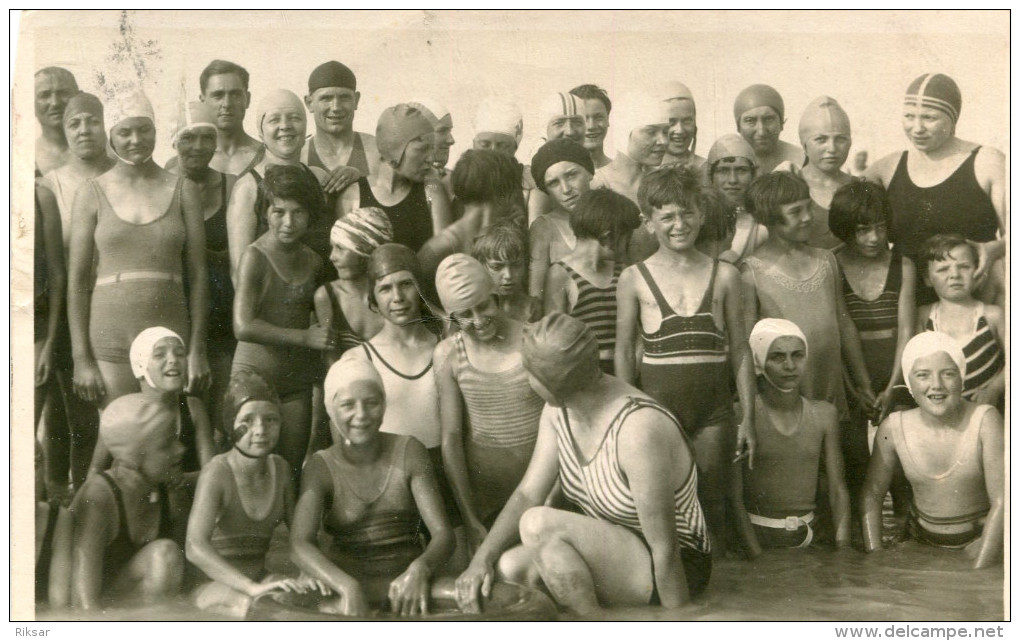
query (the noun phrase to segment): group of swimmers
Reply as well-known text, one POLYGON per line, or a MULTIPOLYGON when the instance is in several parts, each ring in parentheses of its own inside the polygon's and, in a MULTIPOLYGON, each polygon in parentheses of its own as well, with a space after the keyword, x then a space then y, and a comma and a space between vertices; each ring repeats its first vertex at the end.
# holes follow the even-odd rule
POLYGON ((455 576, 457 604, 476 613, 496 580, 543 590, 568 612, 583 614, 613 605, 681 606, 709 586, 713 556, 824 543, 871 552, 883 549, 882 506, 888 492, 912 536, 931 545, 964 548, 977 569, 1001 559, 1004 522, 1004 159, 1001 152, 956 138, 961 93, 945 74, 925 74, 908 85, 902 123, 914 149, 879 161, 860 179, 843 171, 851 145, 850 119, 833 97, 812 100, 800 120, 800 147, 778 139, 787 117, 780 93, 765 84, 745 88, 733 103, 737 133, 722 136, 699 157, 694 94, 678 81, 615 99, 594 84, 551 95, 539 109, 546 140, 524 167, 515 157, 524 129, 519 107, 498 98, 483 99, 473 121, 473 145, 449 169, 453 116, 432 97, 385 108, 373 137, 351 128, 360 97, 354 72, 334 60, 313 69, 304 99, 282 88, 258 100, 255 139, 244 131, 249 75, 240 65, 216 59, 200 74, 200 99, 182 105, 172 137, 176 155, 162 168, 154 160, 154 108, 140 91, 102 100, 79 90, 72 74, 54 66, 37 72, 35 303, 37 467, 36 598, 87 609, 115 600, 160 600, 187 590, 199 608, 241 617, 263 594, 316 592, 323 612, 360 617, 381 606, 408 617, 428 614, 437 576, 455 576), (273 532, 285 522, 297 576, 273 574, 265 567, 273 532), (608 132, 615 138, 614 159, 602 147, 608 132), (306 137, 306 109, 314 115, 315 133, 306 137))

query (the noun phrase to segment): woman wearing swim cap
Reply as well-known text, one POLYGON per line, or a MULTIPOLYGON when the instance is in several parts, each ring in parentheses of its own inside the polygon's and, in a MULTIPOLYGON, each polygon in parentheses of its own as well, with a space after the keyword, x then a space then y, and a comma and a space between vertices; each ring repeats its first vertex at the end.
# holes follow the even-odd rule
POLYGON ((706 522, 696 497, 697 473, 693 452, 675 417, 641 391, 599 370, 598 343, 583 322, 557 312, 525 328, 521 353, 531 387, 546 401, 530 466, 466 570, 457 580, 458 600, 463 608, 478 607, 478 595, 487 596, 495 578, 536 586, 539 578, 561 607, 575 614, 592 614, 602 607, 650 604, 673 608, 687 603, 706 588, 712 565, 706 522), (582 514, 541 505, 558 480, 566 497, 582 509, 582 514))
POLYGON ((111 400, 139 389, 128 359, 130 344, 141 330, 154 325, 163 325, 188 338, 188 392, 201 394, 208 383, 209 372, 206 354, 206 334, 208 311, 208 284, 205 254, 205 239, 199 194, 192 184, 182 183, 151 160, 156 136, 152 106, 141 92, 116 96, 107 107, 110 148, 118 163, 107 172, 85 183, 74 200, 69 275, 68 313, 70 322, 76 392, 85 400, 105 407, 111 400), (186 298, 183 282, 184 272, 190 277, 186 298))
POLYGON ((1002 415, 991 405, 978 405, 962 398, 963 380, 966 370, 966 357, 951 336, 930 330, 917 335, 907 343, 901 356, 903 375, 918 408, 892 414, 879 426, 862 495, 862 512, 866 552, 882 549, 882 504, 896 468, 902 468, 913 489, 913 497, 908 524, 911 535, 921 542, 940 547, 963 549, 973 568, 986 567, 1000 560, 1003 551, 1005 470, 1004 465, 1004 429, 1002 415))
POLYGON ((731 206, 736 209, 736 220, 734 234, 730 244, 730 249, 737 257, 735 264, 740 265, 746 257, 752 254, 768 237, 767 227, 756 222, 752 214, 748 212, 745 203, 745 196, 751 183, 757 175, 758 167, 756 156, 750 144, 741 135, 732 133, 721 136, 710 148, 705 167, 709 183, 720 190, 731 206))
MULTIPOLYGON (((984 301, 1002 305, 1004 297, 1004 267, 998 261, 1005 256, 1005 221, 1008 216, 1008 203, 1005 187, 1005 158, 1002 151, 958 138, 955 132, 962 105, 961 93, 954 80, 943 74, 925 73, 910 83, 904 96, 902 126, 915 150, 891 154, 871 165, 865 173, 865 177, 886 187, 893 213, 890 238, 900 252, 917 263, 921 247, 925 240, 936 233, 959 233, 977 246, 979 256, 976 279, 984 282, 977 295, 984 301)), ((932 290, 919 282, 917 296, 919 304, 934 302, 935 296, 932 290)))
POLYGON ((689 165, 695 169, 700 169, 707 159, 696 155, 697 134, 696 107, 693 95, 687 86, 677 81, 668 81, 663 84, 660 94, 666 102, 669 127, 667 147, 662 161, 663 165, 679 163, 689 165))
POLYGON ((798 146, 780 140, 779 136, 786 122, 784 101, 779 93, 770 85, 756 84, 747 87, 738 94, 734 102, 733 113, 738 132, 753 148, 756 155, 759 168, 759 175, 770 172, 780 163, 787 161, 799 167, 804 163, 804 153, 798 146))

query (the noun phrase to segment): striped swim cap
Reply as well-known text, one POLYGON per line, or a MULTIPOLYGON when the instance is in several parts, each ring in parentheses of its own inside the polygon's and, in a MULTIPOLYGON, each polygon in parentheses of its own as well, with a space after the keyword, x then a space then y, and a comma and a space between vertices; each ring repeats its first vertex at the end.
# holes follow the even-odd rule
POLYGON ((904 100, 905 106, 924 107, 936 109, 950 116, 954 123, 958 121, 962 103, 961 93, 955 81, 946 75, 938 73, 927 73, 918 77, 908 86, 904 100))
POLYGON ((379 246, 392 241, 393 233, 391 222, 384 211, 376 207, 365 207, 355 209, 336 221, 331 229, 330 236, 331 244, 351 251, 359 255, 367 257, 379 246))

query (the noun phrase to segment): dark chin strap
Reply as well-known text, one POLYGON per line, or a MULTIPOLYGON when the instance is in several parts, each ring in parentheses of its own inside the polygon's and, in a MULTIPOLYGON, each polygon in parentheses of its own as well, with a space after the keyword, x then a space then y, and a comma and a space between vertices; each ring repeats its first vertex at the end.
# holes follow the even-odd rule
POLYGON ((233 447, 233 449, 243 456, 250 459, 257 459, 261 457, 254 456, 246 452, 239 447, 235 444, 233 447))

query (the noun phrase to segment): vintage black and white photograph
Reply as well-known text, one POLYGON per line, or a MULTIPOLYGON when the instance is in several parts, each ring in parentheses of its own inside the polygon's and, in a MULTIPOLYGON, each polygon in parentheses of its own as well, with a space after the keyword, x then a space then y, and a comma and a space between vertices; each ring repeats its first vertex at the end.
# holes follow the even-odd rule
POLYGON ((12 54, 11 175, 11 619, 39 621, 725 621, 862 622, 861 635, 882 622, 971 622, 972 628, 1009 620, 1008 281, 1010 11, 403 10, 24 10, 12 54))

